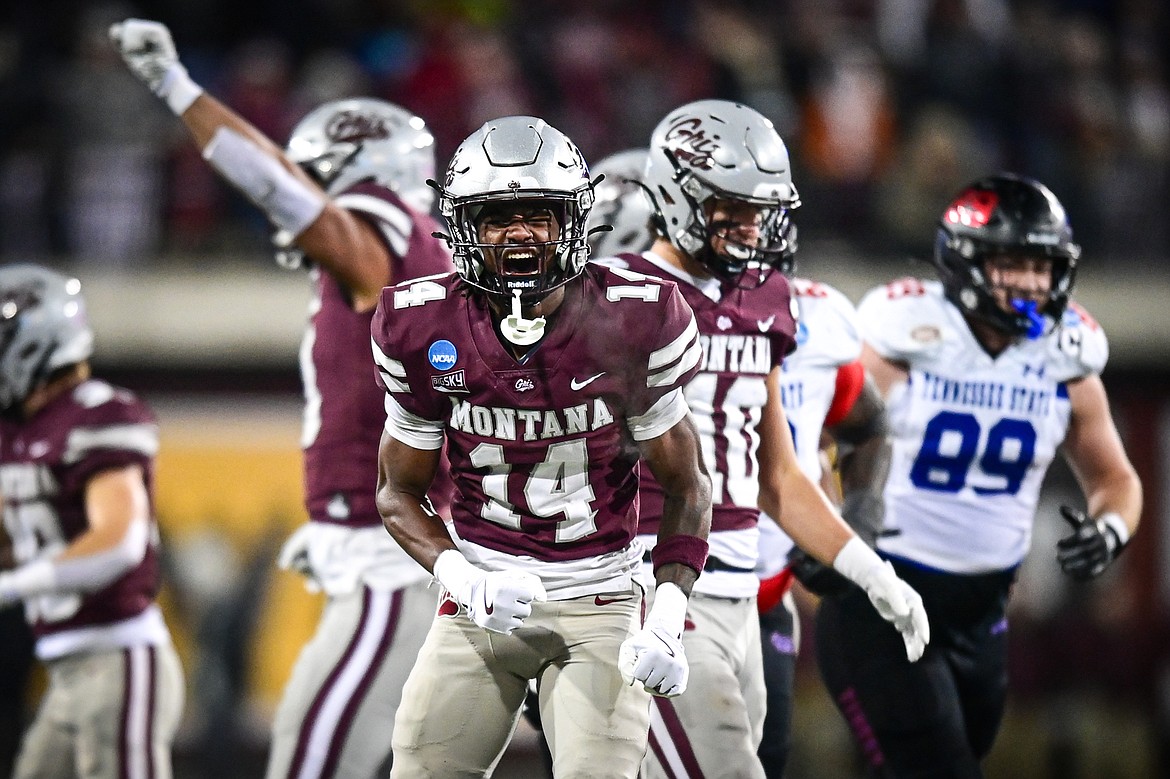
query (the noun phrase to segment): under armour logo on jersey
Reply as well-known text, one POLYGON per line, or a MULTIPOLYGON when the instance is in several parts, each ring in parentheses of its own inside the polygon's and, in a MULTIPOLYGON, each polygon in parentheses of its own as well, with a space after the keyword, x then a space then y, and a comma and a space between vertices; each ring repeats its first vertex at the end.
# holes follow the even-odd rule
POLYGON ((580 390, 605 374, 605 372, 602 372, 583 380, 578 381, 575 377, 571 379, 570 385, 572 390, 576 391, 580 390))
POLYGON ((720 315, 716 321, 716 326, 721 330, 729 330, 733 325, 732 321, 728 316, 720 315))
POLYGON ((1039 379, 1043 379, 1045 375, 1046 367, 1043 363, 1036 367, 1026 364, 1023 367, 1023 376, 1026 378, 1033 374, 1039 379))
POLYGON ((516 391, 523 392, 533 389, 535 385, 531 379, 525 378, 519 378, 514 385, 516 391))

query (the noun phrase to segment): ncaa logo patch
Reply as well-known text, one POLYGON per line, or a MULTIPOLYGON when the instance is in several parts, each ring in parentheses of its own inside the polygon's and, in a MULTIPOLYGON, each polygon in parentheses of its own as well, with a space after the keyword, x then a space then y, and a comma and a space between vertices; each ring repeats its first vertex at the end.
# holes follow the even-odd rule
POLYGON ((437 370, 444 371, 449 370, 454 367, 458 358, 456 348, 453 343, 447 340, 438 340, 431 344, 428 351, 428 359, 431 365, 437 370))

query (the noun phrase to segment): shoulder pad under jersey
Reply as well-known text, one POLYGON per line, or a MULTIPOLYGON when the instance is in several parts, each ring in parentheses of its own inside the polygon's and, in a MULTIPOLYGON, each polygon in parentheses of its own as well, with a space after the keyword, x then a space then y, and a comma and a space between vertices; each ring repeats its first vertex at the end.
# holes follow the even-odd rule
POLYGON ((841 365, 854 361, 860 356, 862 341, 856 310, 851 302, 843 293, 827 284, 802 278, 792 279, 791 288, 799 310, 799 317, 797 329, 797 351, 794 356, 801 360, 827 365, 841 365))
POLYGON ((914 356, 930 352, 940 347, 954 326, 954 317, 959 315, 945 299, 941 282, 907 277, 876 287, 865 294, 857 308, 858 318, 863 338, 882 357, 896 361, 911 361, 914 356))
POLYGON ((1057 365, 1060 374, 1070 379, 1102 372, 1108 359, 1108 341, 1103 329, 1097 321, 1079 304, 1070 301, 1059 327, 1055 328, 1051 335, 1050 359, 1057 365))

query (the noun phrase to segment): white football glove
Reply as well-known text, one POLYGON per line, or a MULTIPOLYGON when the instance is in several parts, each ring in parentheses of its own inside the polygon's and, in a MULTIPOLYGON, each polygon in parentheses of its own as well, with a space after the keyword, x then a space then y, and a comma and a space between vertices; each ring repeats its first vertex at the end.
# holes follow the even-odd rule
POLYGON ((619 650, 618 666, 623 679, 630 686, 640 681, 648 693, 664 697, 674 697, 685 692, 689 678, 689 667, 681 640, 686 615, 687 597, 674 583, 662 583, 655 589, 655 602, 641 630, 624 641, 619 650))
POLYGON ((176 115, 181 115, 202 92, 201 88, 190 79, 186 69, 179 61, 177 51, 168 28, 159 22, 136 19, 128 19, 112 25, 109 30, 110 39, 117 48, 130 70, 158 96, 164 100, 176 115))
POLYGON ((834 568, 862 588, 867 594, 881 617, 894 625, 901 634, 905 644, 908 659, 913 663, 921 657, 930 639, 929 621, 920 595, 909 585, 898 577, 888 561, 884 561, 858 537, 853 537, 841 549, 834 561, 834 568))
POLYGON ((547 597, 542 581, 538 576, 524 571, 484 571, 474 566, 456 550, 447 550, 440 554, 433 567, 434 576, 467 611, 470 619, 477 625, 493 632, 511 634, 532 613, 532 601, 544 601, 547 597))
POLYGON ((294 532, 283 544, 278 555, 277 564, 280 569, 294 572, 306 576, 306 588, 311 592, 319 592, 321 587, 312 567, 309 554, 310 540, 313 533, 313 529, 310 523, 305 523, 294 532))

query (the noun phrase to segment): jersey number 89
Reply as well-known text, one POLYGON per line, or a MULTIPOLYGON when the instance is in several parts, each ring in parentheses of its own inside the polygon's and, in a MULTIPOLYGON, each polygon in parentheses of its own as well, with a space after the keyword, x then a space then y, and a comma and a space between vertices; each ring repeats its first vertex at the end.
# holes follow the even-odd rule
MULTIPOLYGON (((922 446, 910 471, 910 481, 920 489, 952 493, 958 492, 966 485, 969 472, 978 452, 983 430, 973 414, 944 411, 932 418, 926 426, 922 446)), ((1002 480, 1002 487, 971 486, 979 495, 1016 494, 1034 458, 1037 435, 1031 423, 1026 420, 1003 418, 990 427, 978 466, 983 474, 1002 480)))

